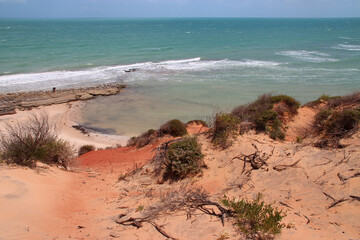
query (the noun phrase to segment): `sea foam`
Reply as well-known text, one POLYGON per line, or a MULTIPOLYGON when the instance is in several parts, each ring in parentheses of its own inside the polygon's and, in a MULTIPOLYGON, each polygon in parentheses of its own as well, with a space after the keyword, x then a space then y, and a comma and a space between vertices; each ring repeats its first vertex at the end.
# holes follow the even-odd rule
POLYGON ((316 51, 312 51, 301 50, 297 51, 283 51, 276 54, 290 57, 298 59, 303 61, 316 63, 327 62, 333 62, 338 61, 337 59, 333 58, 328 54, 316 51))
POLYGON ((360 51, 360 45, 353 45, 343 44, 339 44, 336 46, 332 48, 337 49, 338 49, 350 51, 360 51))
POLYGON ((282 63, 245 59, 241 61, 235 61, 226 59, 222 60, 201 60, 200 57, 188 59, 163 61, 158 63, 148 62, 124 65, 96 67, 74 71, 57 71, 37 73, 17 74, 0 76, 0 92, 26 91, 48 89, 55 87, 63 87, 90 86, 99 84, 103 84, 111 82, 134 82, 142 75, 152 73, 160 74, 169 72, 200 71, 207 71, 237 68, 266 68, 278 66, 282 63))

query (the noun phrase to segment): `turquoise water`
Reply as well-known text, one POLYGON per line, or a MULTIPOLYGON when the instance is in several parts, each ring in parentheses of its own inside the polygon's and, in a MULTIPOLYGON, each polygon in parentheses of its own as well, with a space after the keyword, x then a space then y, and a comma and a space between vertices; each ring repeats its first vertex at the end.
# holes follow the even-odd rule
POLYGON ((235 106, 252 100, 264 92, 281 93, 292 95, 303 103, 316 98, 323 93, 334 95, 346 94, 360 89, 360 19, 96 19, 38 20, 0 19, 0 93, 30 90, 87 86, 110 82, 124 82, 129 88, 118 96, 97 99, 88 103, 83 113, 85 123, 94 127, 113 128, 120 134, 127 135, 137 134, 149 128, 157 128, 162 122, 175 117, 184 121, 196 118, 208 119, 215 111, 228 110, 235 106), (130 69, 137 69, 133 72, 124 72, 130 69))

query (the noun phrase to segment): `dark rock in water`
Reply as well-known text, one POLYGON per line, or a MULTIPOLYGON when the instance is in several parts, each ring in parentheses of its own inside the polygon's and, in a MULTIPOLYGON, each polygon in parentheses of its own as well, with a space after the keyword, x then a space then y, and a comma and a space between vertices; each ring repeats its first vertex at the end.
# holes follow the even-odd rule
POLYGON ((127 73, 134 72, 138 70, 134 68, 127 70, 124 71, 127 73))
POLYGON ((72 127, 80 131, 84 134, 88 134, 92 132, 93 133, 99 133, 104 134, 115 135, 116 133, 115 129, 111 128, 105 128, 95 127, 84 125, 73 125, 72 127))
POLYGON ((16 112, 15 107, 0 107, 0 116, 5 115, 15 114, 16 112))

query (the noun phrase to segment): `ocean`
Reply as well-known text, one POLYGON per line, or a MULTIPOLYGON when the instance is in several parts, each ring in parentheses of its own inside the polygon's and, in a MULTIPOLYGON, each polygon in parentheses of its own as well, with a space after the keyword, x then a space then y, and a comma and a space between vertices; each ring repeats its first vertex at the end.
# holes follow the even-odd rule
POLYGON ((82 110, 83 124, 92 127, 111 129, 116 134, 128 136, 136 135, 150 128, 156 128, 169 119, 177 118, 183 121, 194 119, 210 120, 217 111, 227 111, 236 106, 254 100, 263 93, 284 94, 291 95, 303 103, 318 98, 321 94, 342 95, 360 90, 360 19, 249 19, 163 18, 161 19, 0 19, 0 93, 71 87, 90 86, 113 82, 125 83, 128 87, 120 95, 95 99, 87 102, 82 110))

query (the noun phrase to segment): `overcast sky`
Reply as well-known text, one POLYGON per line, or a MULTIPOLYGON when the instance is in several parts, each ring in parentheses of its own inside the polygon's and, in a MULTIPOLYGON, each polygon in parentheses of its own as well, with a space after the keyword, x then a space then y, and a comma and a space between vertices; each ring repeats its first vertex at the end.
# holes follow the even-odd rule
POLYGON ((0 17, 43 18, 83 18, 106 17, 360 17, 360 0, 0 0, 0 17))

